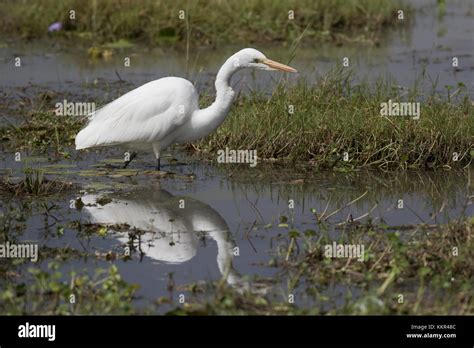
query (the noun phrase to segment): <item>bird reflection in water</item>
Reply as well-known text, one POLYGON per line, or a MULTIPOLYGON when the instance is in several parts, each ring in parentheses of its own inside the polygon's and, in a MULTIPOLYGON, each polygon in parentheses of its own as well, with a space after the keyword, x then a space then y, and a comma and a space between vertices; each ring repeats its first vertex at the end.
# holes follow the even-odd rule
POLYGON ((81 197, 90 222, 109 226, 109 231, 114 231, 114 226, 126 224, 128 231, 124 231, 122 227, 117 232, 118 238, 122 243, 130 245, 139 250, 146 256, 158 261, 173 264, 178 264, 191 260, 196 254, 199 244, 199 237, 204 235, 213 239, 217 245, 217 264, 220 272, 229 284, 241 290, 250 290, 262 293, 262 290, 251 289, 249 283, 233 268, 233 259, 236 246, 226 222, 219 213, 208 205, 193 198, 174 196, 165 190, 149 188, 105 197, 112 199, 104 205, 99 204, 104 195, 90 194, 81 197), (135 230, 141 231, 139 238, 129 239, 135 230))

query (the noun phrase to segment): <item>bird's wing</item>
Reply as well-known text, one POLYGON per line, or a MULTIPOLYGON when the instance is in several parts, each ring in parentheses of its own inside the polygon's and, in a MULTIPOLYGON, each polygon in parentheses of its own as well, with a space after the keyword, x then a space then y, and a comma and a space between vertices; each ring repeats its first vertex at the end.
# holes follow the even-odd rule
POLYGON ((193 113, 198 107, 198 96, 193 85, 189 81, 179 78, 163 78, 146 84, 129 92, 97 111, 88 125, 76 135, 76 150, 90 147, 130 143, 144 143, 157 142, 175 129, 188 121, 193 113))

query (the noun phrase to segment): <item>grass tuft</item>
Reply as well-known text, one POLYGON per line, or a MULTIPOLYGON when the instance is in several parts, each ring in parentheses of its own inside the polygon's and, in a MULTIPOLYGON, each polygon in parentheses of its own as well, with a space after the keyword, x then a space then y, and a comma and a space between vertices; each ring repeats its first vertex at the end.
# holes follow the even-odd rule
POLYGON ((44 177, 44 174, 42 170, 37 168, 24 168, 24 178, 18 181, 10 181, 9 177, 0 182, 0 192, 12 194, 15 196, 27 195, 34 196, 47 196, 57 194, 73 187, 73 184, 68 182, 63 182, 55 180, 50 180, 44 177))
POLYGON ((225 123, 216 131, 198 143, 196 148, 211 159, 217 159, 217 151, 225 148, 257 150, 259 160, 304 161, 321 168, 347 168, 366 167, 386 169, 421 169, 441 167, 447 168, 465 166, 472 161, 474 138, 474 107, 468 98, 448 101, 435 94, 424 96, 404 91, 382 82, 373 87, 365 83, 355 84, 351 82, 349 73, 332 72, 313 85, 301 82, 290 88, 286 81, 278 85, 270 97, 255 93, 238 99, 225 123), (419 121, 407 116, 380 116, 381 104, 390 99, 394 102, 420 102, 421 115, 419 121), (289 105, 294 106, 294 114, 289 113, 289 105), (348 161, 343 160, 346 151, 348 161))

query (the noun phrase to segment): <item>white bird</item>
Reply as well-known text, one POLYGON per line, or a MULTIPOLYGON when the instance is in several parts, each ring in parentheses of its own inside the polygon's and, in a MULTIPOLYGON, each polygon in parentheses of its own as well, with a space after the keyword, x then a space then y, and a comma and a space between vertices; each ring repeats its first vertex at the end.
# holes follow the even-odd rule
MULTIPOLYGON (((140 150, 152 147, 157 161, 157 169, 160 170, 160 153, 171 144, 191 142, 203 138, 215 130, 225 119, 230 109, 235 93, 230 84, 231 79, 234 73, 243 68, 251 68, 270 71, 277 70, 288 72, 297 72, 294 68, 268 59, 260 51, 250 48, 245 48, 230 57, 223 65, 218 72, 215 83, 216 91, 216 99, 213 104, 206 108, 201 110, 198 104, 199 95, 191 82, 185 79, 177 77, 167 77, 149 82, 127 93, 95 112, 87 126, 80 131, 76 136, 75 142, 77 150, 95 147, 121 145, 129 149, 140 150)), ((129 161, 125 161, 125 168, 137 154, 133 153, 129 161)))
MULTIPOLYGON (((243 286, 245 282, 238 272, 234 270, 232 262, 235 244, 227 224, 218 212, 206 204, 186 196, 186 208, 179 208, 179 202, 182 197, 176 197, 164 190, 156 190, 148 188, 136 191, 136 192, 114 195, 112 201, 104 205, 96 204, 101 196, 96 194, 88 194, 81 197, 86 212, 91 222, 109 226, 109 230, 113 232, 113 226, 127 224, 130 228, 130 233, 134 228, 144 232, 138 241, 134 241, 134 245, 143 252, 146 256, 158 261, 173 264, 179 264, 191 260, 196 254, 199 244, 198 232, 203 233, 213 239, 217 245, 217 263, 219 270, 230 285, 243 286)), ((130 242, 128 233, 121 230, 117 234, 118 240, 126 245, 130 242)))

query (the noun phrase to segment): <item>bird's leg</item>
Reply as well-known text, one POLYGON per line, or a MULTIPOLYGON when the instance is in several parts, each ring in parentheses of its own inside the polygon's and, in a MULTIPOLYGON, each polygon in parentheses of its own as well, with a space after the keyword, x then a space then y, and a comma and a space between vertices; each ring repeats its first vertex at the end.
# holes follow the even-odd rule
POLYGON ((156 160, 157 160, 156 166, 156 170, 160 171, 160 148, 159 143, 153 143, 152 145, 156 160))
POLYGON ((132 160, 137 156, 137 153, 136 152, 132 152, 130 155, 129 159, 126 161, 124 161, 123 169, 127 168, 127 167, 132 160))

